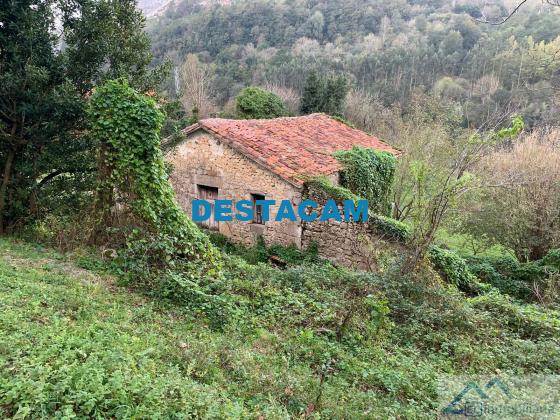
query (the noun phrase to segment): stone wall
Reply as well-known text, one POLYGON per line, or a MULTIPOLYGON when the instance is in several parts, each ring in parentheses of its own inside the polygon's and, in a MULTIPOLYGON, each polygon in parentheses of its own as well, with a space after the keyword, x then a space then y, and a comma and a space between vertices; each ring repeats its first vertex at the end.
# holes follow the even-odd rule
MULTIPOLYGON (((189 217, 192 215, 191 200, 199 198, 198 185, 218 188, 218 199, 232 199, 234 204, 238 201, 251 199, 251 194, 259 194, 278 202, 284 199, 290 199, 296 206, 301 200, 301 189, 296 187, 260 166, 212 135, 201 130, 192 134, 167 153, 166 160, 174 166, 170 179, 176 193, 178 201, 189 217)), ((230 222, 218 222, 219 232, 239 243, 251 246, 261 234, 267 244, 276 243, 286 245, 295 244, 299 247, 301 243, 301 223, 284 220, 280 222, 270 221, 263 225, 245 222, 234 221, 230 222)), ((272 218, 276 215, 279 206, 271 206, 272 218)))
MULTIPOLYGON (((377 269, 379 257, 388 252, 399 252, 399 246, 391 243, 379 236, 373 226, 366 222, 349 222, 329 220, 328 222, 302 222, 302 248, 306 249, 314 243, 318 246, 318 256, 329 260, 336 264, 350 268, 372 271, 377 269)), ((324 204, 328 198, 324 192, 306 187, 302 193, 303 199, 311 199, 317 202, 319 206, 316 211, 320 213, 324 204)), ((340 204, 339 211, 343 217, 343 209, 340 204)))

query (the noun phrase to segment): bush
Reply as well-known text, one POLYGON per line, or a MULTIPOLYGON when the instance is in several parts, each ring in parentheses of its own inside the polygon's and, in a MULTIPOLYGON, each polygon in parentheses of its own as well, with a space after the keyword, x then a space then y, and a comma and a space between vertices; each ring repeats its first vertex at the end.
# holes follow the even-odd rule
POLYGON ((390 211, 389 198, 392 188, 393 180, 396 168, 396 160, 395 156, 389 153, 355 146, 350 150, 337 151, 334 155, 337 160, 339 160, 343 168, 341 172, 342 185, 343 185, 355 194, 368 200, 369 207, 373 212, 386 214, 390 211))
POLYGON ((411 234, 411 230, 410 226, 400 221, 385 216, 373 214, 370 213, 369 218, 370 224, 373 225, 379 234, 387 238, 405 244, 409 239, 411 234))
POLYGON ((215 232, 209 231, 208 234, 212 243, 223 251, 229 254, 239 256, 249 263, 252 264, 264 263, 269 261, 271 257, 279 257, 279 263, 298 265, 307 262, 319 262, 317 245, 313 243, 305 250, 298 249, 295 245, 287 246, 276 244, 267 247, 262 237, 258 237, 257 241, 253 246, 249 247, 239 244, 235 244, 222 234, 215 232))
POLYGON ((465 260, 458 255, 453 251, 443 249, 437 246, 432 246, 428 253, 429 259, 438 271, 448 283, 453 284, 463 291, 470 294, 477 294, 483 290, 488 290, 488 286, 482 285, 474 274, 472 274, 465 260))
POLYGON ((560 272, 558 261, 558 250, 552 250, 541 260, 523 263, 519 262, 514 256, 494 257, 479 257, 473 256, 466 259, 470 271, 484 282, 492 285, 502 292, 516 298, 529 302, 535 302, 538 298, 535 293, 536 290, 546 288, 548 281, 551 276, 560 272))
POLYGON ((560 335, 560 312, 551 310, 547 311, 540 307, 533 305, 521 304, 514 302, 512 298, 496 292, 495 292, 473 298, 470 301, 474 307, 486 310, 496 317, 500 322, 506 325, 522 339, 528 339, 536 341, 547 339, 557 339, 560 335))
MULTIPOLYGON (((330 198, 335 200, 338 204, 342 204, 346 200, 351 200, 355 202, 362 199, 347 188, 342 187, 335 185, 326 177, 314 177, 305 180, 306 193, 316 199, 325 201, 330 198)), ((405 244, 408 240, 410 236, 411 230, 407 224, 385 216, 369 211, 368 219, 371 226, 375 229, 377 234, 387 239, 399 242, 405 244)))
POLYGON ((248 87, 243 89, 235 99, 236 105, 236 111, 239 118, 246 119, 266 119, 290 115, 281 98, 273 93, 258 87, 248 87))

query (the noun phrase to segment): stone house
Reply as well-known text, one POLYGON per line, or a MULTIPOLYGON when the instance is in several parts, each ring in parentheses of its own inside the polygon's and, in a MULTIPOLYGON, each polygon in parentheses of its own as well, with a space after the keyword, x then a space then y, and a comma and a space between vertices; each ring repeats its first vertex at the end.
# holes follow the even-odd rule
MULTIPOLYGON (((335 184, 339 183, 340 164, 333 156, 334 151, 351 149, 355 145, 399 154, 397 150, 374 137, 323 114, 312 114, 305 116, 259 120, 205 119, 183 130, 183 139, 167 154, 166 159, 173 167, 171 181, 180 204, 189 216, 192 214, 191 203, 193 199, 222 199, 255 201, 263 199, 281 201, 289 198, 296 207, 304 197, 304 177, 322 175, 331 179, 335 184)), ((294 244, 298 247, 311 242, 318 234, 317 227, 306 229, 305 223, 285 220, 263 222, 260 217, 259 206, 255 206, 255 214, 252 222, 216 222, 212 219, 205 223, 206 227, 218 231, 236 242, 250 245, 254 243, 258 236, 262 236, 266 243, 294 244)), ((270 215, 274 217, 278 209, 272 206, 270 215)))

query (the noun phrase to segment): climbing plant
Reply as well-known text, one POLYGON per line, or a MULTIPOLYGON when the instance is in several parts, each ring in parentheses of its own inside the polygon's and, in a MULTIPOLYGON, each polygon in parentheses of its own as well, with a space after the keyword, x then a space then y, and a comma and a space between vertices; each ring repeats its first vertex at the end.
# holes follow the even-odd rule
MULTIPOLYGON (((90 125, 90 135, 100 143, 98 187, 96 197, 96 211, 101 215, 100 222, 107 223, 107 213, 116 207, 121 213, 125 213, 126 244, 123 261, 126 271, 132 272, 137 278, 153 281, 169 277, 162 276, 161 272, 172 270, 176 273, 188 273, 189 278, 216 274, 219 270, 220 262, 219 253, 211 244, 208 239, 186 215, 177 203, 166 173, 158 135, 164 120, 164 115, 158 108, 154 99, 136 91, 123 79, 109 81, 97 89, 90 100, 88 114, 90 125)), ((174 286, 160 283, 156 285, 166 288, 166 294, 175 293, 174 286)), ((177 275, 171 277, 177 279, 177 275)))
POLYGON ((341 173, 343 185, 357 195, 366 198, 369 202, 370 209, 377 213, 388 214, 390 207, 389 199, 396 167, 396 159, 392 154, 371 149, 354 146, 353 149, 335 152, 334 156, 342 165, 343 169, 341 173))

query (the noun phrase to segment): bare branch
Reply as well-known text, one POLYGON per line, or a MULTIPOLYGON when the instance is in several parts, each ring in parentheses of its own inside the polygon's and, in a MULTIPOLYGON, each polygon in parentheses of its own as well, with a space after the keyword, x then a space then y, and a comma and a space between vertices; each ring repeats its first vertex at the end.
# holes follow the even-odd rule
MULTIPOLYGON (((489 20, 484 17, 484 19, 480 19, 474 18, 474 20, 480 23, 488 24, 493 25, 501 25, 508 21, 528 0, 522 0, 508 15, 501 20, 499 21, 495 21, 489 20)), ((547 2, 552 1, 557 2, 555 1, 560 1, 560 0, 547 0, 547 2)))

